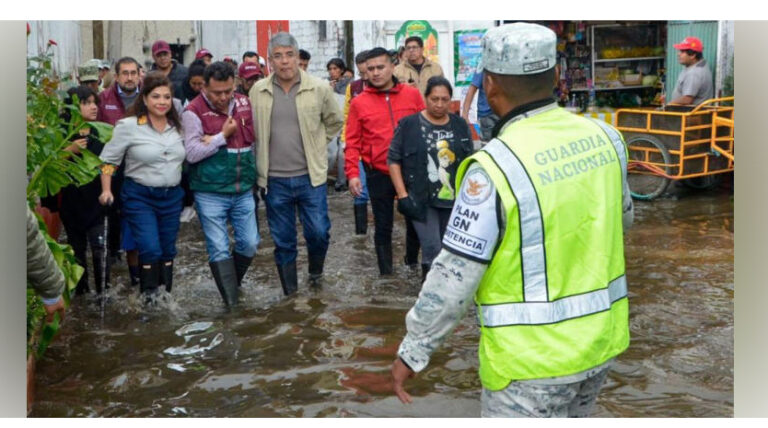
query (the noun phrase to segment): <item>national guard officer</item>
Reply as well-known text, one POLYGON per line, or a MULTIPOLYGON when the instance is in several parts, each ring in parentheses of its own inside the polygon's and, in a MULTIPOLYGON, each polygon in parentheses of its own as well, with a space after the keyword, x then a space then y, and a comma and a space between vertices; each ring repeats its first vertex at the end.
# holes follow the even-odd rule
POLYGON ((627 283, 624 263, 623 230, 632 223, 633 209, 626 178, 627 150, 620 133, 606 123, 578 116, 559 108, 551 93, 555 83, 556 37, 551 30, 536 24, 516 23, 490 29, 483 38, 483 83, 491 108, 501 119, 494 129, 492 141, 461 164, 456 174, 458 194, 443 241, 443 249, 434 261, 418 299, 406 318, 407 332, 392 368, 395 394, 406 404, 412 399, 403 389, 404 380, 425 368, 432 353, 459 322, 474 295, 480 328, 479 373, 482 385, 482 417, 525 417, 588 416, 612 363, 629 346, 627 283))

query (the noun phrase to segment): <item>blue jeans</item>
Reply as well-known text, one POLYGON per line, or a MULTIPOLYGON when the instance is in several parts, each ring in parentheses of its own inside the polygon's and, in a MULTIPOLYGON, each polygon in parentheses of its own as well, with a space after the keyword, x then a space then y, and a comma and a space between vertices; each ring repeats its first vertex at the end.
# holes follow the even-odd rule
POLYGON ((363 166, 362 160, 360 160, 358 165, 359 169, 359 176, 362 186, 362 191, 360 197, 354 197, 354 205, 362 204, 366 204, 368 202, 369 198, 367 187, 366 175, 365 170, 363 166))
POLYGON ((121 248, 126 251, 136 250, 136 244, 130 231, 131 231, 130 227, 128 224, 127 219, 123 216, 121 223, 121 233, 122 237, 121 242, 121 248))
POLYGON ((231 258, 229 237, 227 227, 227 220, 231 223, 234 231, 235 247, 235 252, 247 257, 253 257, 257 250, 260 239, 255 213, 255 203, 252 190, 235 194, 219 193, 195 192, 194 197, 194 203, 205 236, 209 262, 216 262, 231 258))
POLYGON ((309 174, 296 177, 269 177, 266 198, 267 219, 271 235, 275 244, 275 261, 279 266, 296 260, 297 251, 296 211, 298 207, 299 217, 303 227, 303 232, 307 245, 308 254, 312 256, 325 257, 329 244, 331 223, 328 215, 327 196, 327 184, 315 187, 311 185, 309 174))
POLYGON ((174 259, 176 255, 175 243, 180 225, 181 200, 185 194, 181 186, 165 187, 151 187, 142 185, 126 177, 123 183, 121 194, 123 204, 122 208, 133 238, 138 248, 140 264, 150 264, 160 261, 168 261, 174 259))

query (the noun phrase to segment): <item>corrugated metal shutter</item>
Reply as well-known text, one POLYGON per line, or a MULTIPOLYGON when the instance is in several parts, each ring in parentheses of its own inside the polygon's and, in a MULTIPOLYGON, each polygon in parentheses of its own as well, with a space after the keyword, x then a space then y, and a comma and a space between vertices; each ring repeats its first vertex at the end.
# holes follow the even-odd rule
POLYGON ((667 39, 666 78, 666 86, 667 100, 669 100, 683 66, 677 62, 677 51, 673 45, 679 43, 687 36, 694 36, 699 38, 702 42, 704 47, 703 54, 703 58, 707 61, 714 78, 713 85, 717 80, 716 71, 716 67, 718 55, 717 49, 718 45, 718 21, 670 21, 668 24, 667 39))

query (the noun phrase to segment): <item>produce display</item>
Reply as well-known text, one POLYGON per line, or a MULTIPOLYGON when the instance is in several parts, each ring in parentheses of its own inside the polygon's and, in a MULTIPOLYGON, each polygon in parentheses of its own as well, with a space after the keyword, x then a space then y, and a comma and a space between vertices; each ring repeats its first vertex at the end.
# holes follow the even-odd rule
POLYGON ((615 59, 634 58, 653 57, 664 56, 664 48, 660 46, 655 47, 609 47, 602 49, 599 53, 599 59, 615 59))

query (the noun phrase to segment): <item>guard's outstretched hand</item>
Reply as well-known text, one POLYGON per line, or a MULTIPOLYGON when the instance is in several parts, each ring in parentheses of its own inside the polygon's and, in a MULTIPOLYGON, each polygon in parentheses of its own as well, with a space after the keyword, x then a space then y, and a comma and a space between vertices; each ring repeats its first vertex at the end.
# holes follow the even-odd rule
POLYGON ((408 404, 412 403, 412 398, 405 390, 403 385, 406 379, 414 377, 415 373, 402 362, 400 358, 396 358, 393 364, 391 371, 393 378, 393 388, 395 394, 403 404, 408 404))

